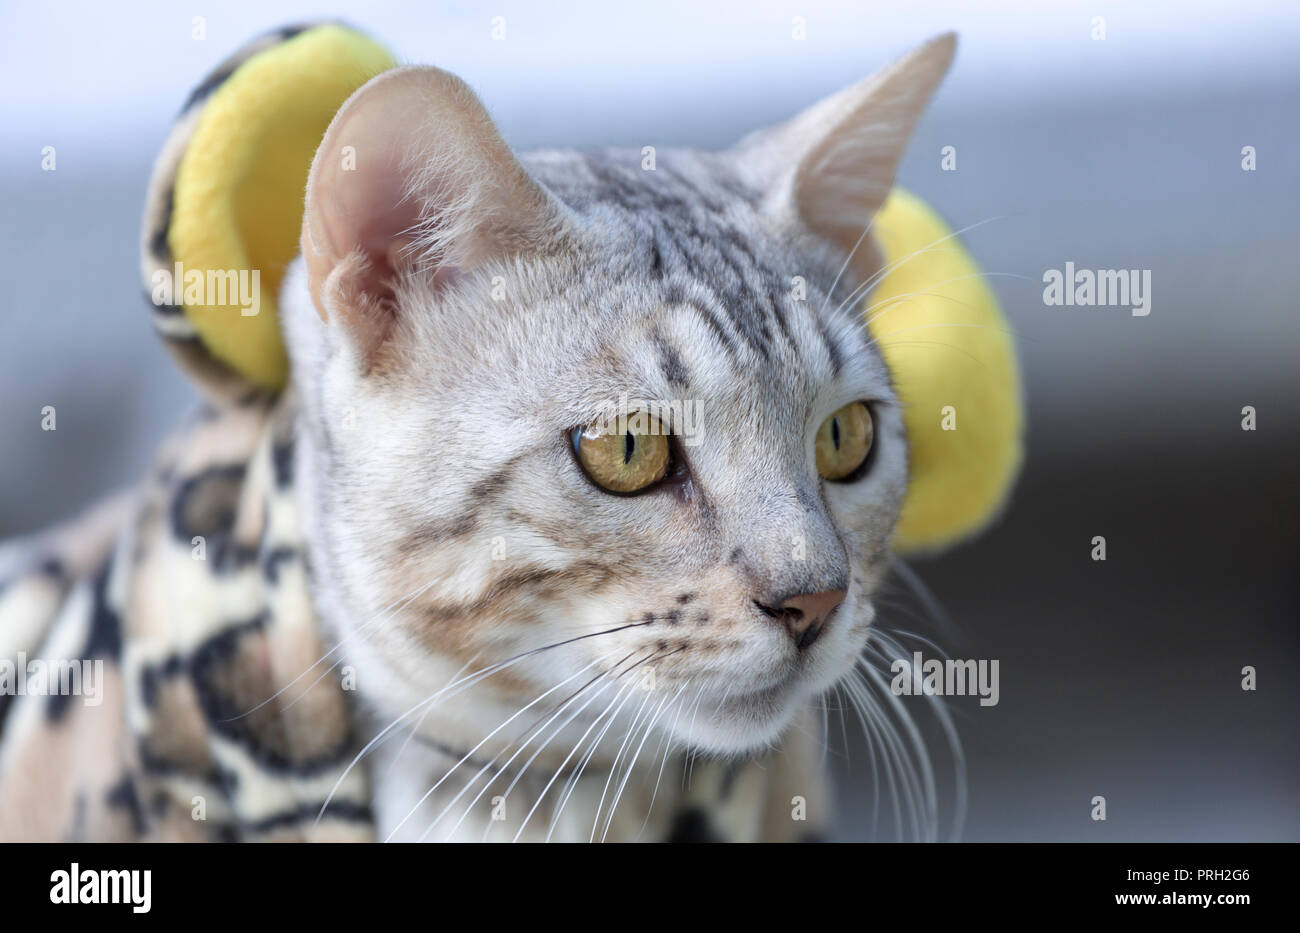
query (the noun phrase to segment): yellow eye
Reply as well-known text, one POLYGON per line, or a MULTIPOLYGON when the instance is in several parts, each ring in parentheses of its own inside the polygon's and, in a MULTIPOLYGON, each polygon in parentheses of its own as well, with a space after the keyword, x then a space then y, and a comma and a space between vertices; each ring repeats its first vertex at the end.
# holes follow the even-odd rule
POLYGON ((829 480, 841 480, 853 474, 865 462, 873 441, 873 420, 865 402, 857 401, 843 407, 832 414, 819 428, 815 442, 816 465, 821 476, 829 480))
POLYGON ((575 431, 573 441, 579 461, 590 479, 599 486, 613 493, 628 494, 646 489, 667 476, 671 460, 668 440, 658 421, 644 413, 633 413, 612 426, 613 430, 604 425, 575 431))

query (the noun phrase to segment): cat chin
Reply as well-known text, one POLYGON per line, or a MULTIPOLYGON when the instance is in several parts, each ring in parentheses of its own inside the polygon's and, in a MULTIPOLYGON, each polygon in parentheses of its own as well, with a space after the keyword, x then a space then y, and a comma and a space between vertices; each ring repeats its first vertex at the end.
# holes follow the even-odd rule
POLYGON ((678 728, 679 738, 686 744, 698 750, 719 755, 742 756, 758 753, 775 745, 802 709, 838 681, 844 672, 833 664, 823 664, 812 669, 798 672, 770 686, 745 693, 726 692, 712 702, 705 698, 695 714, 678 728))
POLYGON ((759 752, 774 745, 790 725, 800 708, 809 699, 806 688, 792 681, 748 694, 732 695, 720 700, 709 710, 707 704, 679 731, 681 740, 698 751, 725 756, 744 756, 759 752))

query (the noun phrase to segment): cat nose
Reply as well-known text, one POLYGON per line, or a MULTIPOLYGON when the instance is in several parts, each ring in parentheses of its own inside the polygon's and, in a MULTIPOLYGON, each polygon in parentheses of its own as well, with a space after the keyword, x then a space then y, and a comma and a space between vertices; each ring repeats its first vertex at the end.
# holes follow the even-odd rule
POLYGON ((826 621, 830 615, 846 598, 846 590, 837 589, 814 593, 797 594, 781 601, 779 607, 774 608, 755 601, 755 605, 766 615, 782 622, 799 649, 804 649, 812 645, 820 635, 826 621))

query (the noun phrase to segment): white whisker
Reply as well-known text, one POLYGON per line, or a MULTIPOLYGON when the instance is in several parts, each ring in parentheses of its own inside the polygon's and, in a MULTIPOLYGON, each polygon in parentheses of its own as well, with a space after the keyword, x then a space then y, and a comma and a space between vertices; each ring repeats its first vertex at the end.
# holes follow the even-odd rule
MULTIPOLYGON (((494 736, 518 717, 551 694, 616 652, 612 652, 591 662, 559 683, 547 690, 514 713, 485 736, 444 774, 410 809, 394 827, 385 841, 390 841, 400 828, 452 773, 467 761, 494 736)), ((485 768, 490 766, 490 762, 485 768)))

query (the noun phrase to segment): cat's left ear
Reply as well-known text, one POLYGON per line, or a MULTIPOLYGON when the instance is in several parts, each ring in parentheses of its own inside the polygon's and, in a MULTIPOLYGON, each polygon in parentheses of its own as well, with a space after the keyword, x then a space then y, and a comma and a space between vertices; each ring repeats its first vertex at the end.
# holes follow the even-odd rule
POLYGON ((797 219, 809 230, 850 253, 892 190, 899 161, 927 104, 951 64, 957 43, 954 32, 932 39, 873 76, 823 100, 783 124, 751 134, 734 148, 740 170, 768 192, 767 209, 783 219, 797 219))

